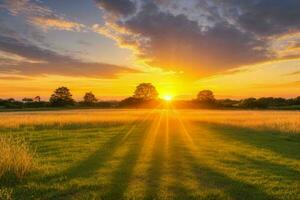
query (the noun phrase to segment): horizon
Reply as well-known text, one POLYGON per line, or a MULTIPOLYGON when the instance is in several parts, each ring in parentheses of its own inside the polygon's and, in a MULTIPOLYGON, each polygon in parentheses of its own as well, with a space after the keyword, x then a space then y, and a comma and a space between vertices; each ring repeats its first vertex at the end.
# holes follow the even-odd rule
MULTIPOLYGON (((215 98, 218 100, 224 100, 226 99, 237 100, 237 101, 249 98, 255 98, 257 99, 262 98, 266 98, 270 97, 277 98, 291 99, 299 97, 299 95, 293 96, 251 96, 239 97, 225 96, 221 96, 214 94, 215 98)), ((132 96, 133 96, 133 92, 127 96, 111 96, 113 97, 105 96, 99 96, 95 93, 93 93, 98 100, 99 101, 120 101, 132 96)), ((193 100, 197 98, 196 96, 197 94, 193 95, 188 95, 170 96, 172 97, 172 101, 186 101, 193 100)), ((4 98, 0 96, 0 99, 7 99, 12 98, 18 101, 22 101, 23 98, 33 98, 37 96, 39 96, 40 97, 42 101, 48 101, 51 95, 50 93, 50 95, 45 97, 38 95, 19 97, 15 97, 11 96, 5 97, 4 98)), ((73 96, 74 100, 77 101, 82 101, 84 96, 86 92, 83 92, 81 96, 79 95, 73 96)), ((165 97, 166 96, 159 95, 158 99, 164 99, 165 97)), ((94 92, 92 91, 86 91, 89 92, 94 92)), ((52 94, 54 91, 53 89, 52 94)), ((71 92, 72 94, 72 89, 71 92)))
POLYGON ((213 90, 217 99, 241 99, 251 97, 273 97, 294 98, 300 95, 300 14, 298 10, 300 6, 296 1, 277 1, 273 3, 262 0, 255 2, 222 2, 202 0, 180 1, 136 0, 111 1, 105 0, 88 0, 83 3, 79 0, 67 0, 59 3, 47 0, 5 0, 0 3, 0 98, 11 98, 19 99, 40 95, 44 100, 48 100, 55 88, 62 86, 70 88, 75 99, 80 101, 85 92, 91 91, 99 98, 105 100, 118 100, 131 96, 136 86, 142 82, 149 82, 155 85, 161 96, 172 96, 176 99, 193 99, 200 90, 206 89, 213 90))

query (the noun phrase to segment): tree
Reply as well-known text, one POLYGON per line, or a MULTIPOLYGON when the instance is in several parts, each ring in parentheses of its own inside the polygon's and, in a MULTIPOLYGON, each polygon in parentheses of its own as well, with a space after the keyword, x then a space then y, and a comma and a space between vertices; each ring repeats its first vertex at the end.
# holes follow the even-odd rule
POLYGON ((138 106, 142 104, 143 99, 133 97, 129 97, 125 99, 121 101, 120 100, 119 106, 122 107, 133 107, 138 106))
POLYGON ((53 106, 62 106, 73 105, 75 102, 72 97, 72 95, 67 87, 58 87, 51 96, 49 100, 50 104, 53 106))
POLYGON ((295 98, 294 101, 294 105, 300 105, 300 96, 299 96, 295 98))
POLYGON ((40 102, 41 101, 41 97, 40 96, 36 96, 34 99, 35 102, 40 102))
POLYGON ((197 96, 197 100, 200 102, 205 103, 213 103, 215 102, 215 98, 212 91, 208 90, 203 90, 199 92, 197 96))
POLYGON ((256 108, 257 106, 257 99, 255 98, 245 98, 247 99, 243 99, 241 102, 241 107, 248 108, 256 108))
POLYGON ((97 102, 98 101, 95 96, 92 92, 89 92, 85 93, 85 94, 83 98, 84 100, 84 104, 89 105, 91 105, 97 102))
POLYGON ((137 86, 133 97, 138 99, 147 100, 153 100, 157 98, 158 97, 158 93, 155 87, 150 83, 142 83, 137 86))
POLYGON ((34 101, 33 100, 32 98, 28 98, 26 97, 21 100, 25 103, 29 103, 34 101))

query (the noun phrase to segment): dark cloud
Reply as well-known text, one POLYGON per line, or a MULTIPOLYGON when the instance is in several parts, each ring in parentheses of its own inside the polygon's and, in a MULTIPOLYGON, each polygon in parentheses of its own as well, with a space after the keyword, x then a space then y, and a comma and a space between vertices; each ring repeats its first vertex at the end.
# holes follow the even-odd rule
POLYGON ((221 9, 225 10, 226 17, 233 19, 237 22, 236 23, 246 30, 254 32, 255 34, 267 36, 285 33, 285 32, 290 31, 299 31, 300 27, 300 0, 263 0, 247 1, 231 0, 225 1, 215 0, 214 2, 219 5, 221 5, 221 9), (237 12, 231 12, 235 10, 237 12))
POLYGON ((115 78, 118 74, 128 72, 137 72, 126 67, 103 63, 92 63, 84 62, 67 55, 60 54, 54 51, 37 46, 28 40, 22 37, 12 30, 6 29, 2 27, 0 30, 0 51, 4 52, 8 55, 7 59, 5 56, 0 57, 0 72, 9 74, 13 73, 21 75, 29 75, 33 76, 38 75, 44 75, 51 74, 67 76, 76 76, 100 78, 115 78))
POLYGON ((21 56, 25 58, 26 58, 37 61, 56 62, 62 62, 69 61, 71 58, 67 56, 60 55, 57 53, 50 50, 44 49, 39 47, 32 44, 27 40, 23 38, 21 38, 15 35, 10 36, 8 35, 0 35, 0 49, 5 52, 7 52, 21 56))
POLYGON ((98 2, 101 7, 115 15, 119 15, 126 16, 135 12, 136 8, 136 6, 132 1, 128 0, 96 0, 96 2, 98 2))
POLYGON ((170 12, 165 12, 155 3, 151 1, 143 1, 137 14, 125 20, 120 18, 114 22, 121 29, 126 29, 129 34, 121 34, 114 38, 118 38, 123 43, 130 44, 138 49, 140 57, 150 59, 150 64, 173 70, 181 70, 190 74, 197 75, 205 75, 217 71, 257 62, 264 60, 272 56, 266 49, 266 45, 265 41, 261 40, 251 33, 246 33, 227 22, 217 23, 213 26, 202 29, 198 22, 190 19, 185 14, 175 15, 170 12), (136 40, 137 36, 139 36, 139 40, 136 40))
POLYGON ((138 71, 127 68, 120 66, 103 63, 93 63, 79 62, 57 63, 34 63, 22 62, 17 65, 13 65, 7 66, 4 65, 0 66, 0 72, 8 74, 10 73, 19 74, 23 76, 29 76, 52 75, 57 75, 66 76, 79 77, 102 78, 116 78, 119 74, 124 73, 133 73, 138 71))
POLYGON ((300 1, 296 0, 260 0, 250 1, 230 0, 226 1, 220 0, 193 0, 183 3, 182 1, 160 0, 142 0, 128 1, 103 1, 102 7, 105 9, 107 14, 117 14, 115 13, 130 15, 126 17, 119 15, 119 17, 107 18, 109 26, 104 34, 118 41, 120 45, 128 46, 137 50, 137 56, 146 60, 150 64, 169 69, 180 70, 195 75, 204 75, 222 70, 265 61, 276 58, 276 53, 270 47, 271 40, 269 36, 274 36, 287 33, 300 31, 300 1), (138 9, 124 9, 129 5, 133 8, 138 9), (127 11, 122 13, 122 9, 127 11))

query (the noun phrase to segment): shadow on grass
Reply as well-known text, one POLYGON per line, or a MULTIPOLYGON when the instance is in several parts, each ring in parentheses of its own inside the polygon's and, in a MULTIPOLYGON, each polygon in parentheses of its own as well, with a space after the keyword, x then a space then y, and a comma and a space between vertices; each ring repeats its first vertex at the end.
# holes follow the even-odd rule
POLYGON ((248 128, 243 128, 234 126, 213 124, 203 123, 199 123, 200 127, 211 131, 213 134, 217 134, 222 137, 228 139, 236 140, 249 145, 256 147, 256 148, 268 150, 281 155, 282 156, 288 158, 300 160, 300 135, 294 135, 265 130, 256 130, 248 128))
POLYGON ((280 177, 284 180, 291 181, 296 181, 300 180, 300 172, 296 170, 289 167, 289 166, 272 162, 268 161, 269 160, 251 158, 250 156, 238 154, 236 152, 234 155, 237 159, 238 157, 238 162, 228 162, 224 161, 225 165, 227 163, 232 167, 234 167, 238 169, 240 168, 249 169, 253 169, 257 170, 260 174, 264 174, 265 175, 269 174, 272 176, 276 175, 276 177, 280 177))
POLYGON ((158 199, 159 188, 161 180, 161 176, 163 175, 163 171, 165 156, 164 147, 165 149, 166 141, 164 135, 164 133, 160 130, 163 130, 161 123, 159 129, 158 127, 158 132, 155 137, 154 143, 151 155, 150 165, 146 173, 147 173, 146 189, 145 194, 145 199, 158 199))
MULTIPOLYGON (((188 163, 193 171, 196 177, 198 182, 202 185, 208 188, 220 190, 222 191, 231 198, 234 199, 253 200, 251 199, 262 200, 275 200, 276 198, 263 191, 263 189, 257 186, 238 180, 232 178, 205 165, 201 163, 201 160, 197 159, 187 148, 184 153, 188 163)), ((218 196, 214 196, 214 199, 223 199, 222 195, 218 196)))
MULTIPOLYGON (((86 185, 82 186, 70 185, 70 187, 68 183, 79 178, 89 178, 94 176, 98 173, 95 172, 106 165, 106 163, 117 150, 124 140, 124 136, 131 127, 128 127, 121 131, 110 137, 107 142, 102 145, 94 152, 85 159, 79 162, 67 169, 57 174, 52 175, 43 177, 37 176, 33 177, 34 180, 30 180, 35 184, 37 184, 36 187, 27 190, 23 185, 19 185, 19 186, 14 195, 17 199, 20 197, 33 197, 27 199, 64 199, 64 197, 71 196, 76 194, 80 194, 90 188, 92 192, 96 187, 99 192, 101 185, 96 185, 92 186, 86 185), (63 184, 67 189, 60 188, 63 184)), ((144 130, 149 125, 146 123, 139 123, 137 130, 144 130)), ((127 161, 133 160, 131 159, 129 154, 125 159, 127 161)), ((120 168, 128 166, 127 164, 123 164, 120 168)), ((136 154, 138 154, 139 150, 136 150, 136 154)), ((142 135, 140 131, 136 131, 142 135)), ((133 135, 130 137, 134 137, 133 135)), ((132 138, 128 139, 131 140, 132 138)))
POLYGON ((185 161, 183 155, 182 142, 178 140, 180 139, 178 137, 174 137, 170 142, 170 168, 171 176, 175 178, 174 182, 170 185, 170 189, 173 195, 174 195, 173 198, 178 200, 183 199, 195 199, 192 195, 192 191, 184 186, 185 176, 184 178, 185 175, 183 174, 186 169, 182 166, 185 161))
POLYGON ((108 186, 108 190, 104 192, 98 196, 100 199, 110 200, 109 199, 115 200, 116 199, 123 199, 124 194, 128 187, 129 182, 131 177, 132 177, 134 168, 136 165, 145 140, 146 133, 149 127, 147 125, 142 127, 138 127, 130 137, 130 139, 128 139, 129 144, 129 149, 125 156, 123 157, 121 162, 119 166, 117 168, 112 175, 112 180, 111 178, 110 183, 108 186))

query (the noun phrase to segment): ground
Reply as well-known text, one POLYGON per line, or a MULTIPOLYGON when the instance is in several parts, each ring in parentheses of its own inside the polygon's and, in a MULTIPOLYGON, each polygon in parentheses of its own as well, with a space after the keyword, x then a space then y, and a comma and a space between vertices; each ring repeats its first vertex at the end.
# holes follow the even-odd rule
POLYGON ((148 111, 140 118, 126 122, 81 124, 77 125, 72 124, 58 127, 57 124, 51 125, 25 125, 9 129, 1 128, 2 134, 10 134, 16 137, 23 136, 29 144, 35 151, 37 166, 34 171, 21 181, 1 180, 0 184, 2 191, 7 191, 12 199, 123 199, 263 199, 300 199, 300 139, 299 134, 289 134, 273 130, 258 129, 222 124, 204 122, 183 118, 180 112, 172 109, 164 109, 157 111, 148 111))

